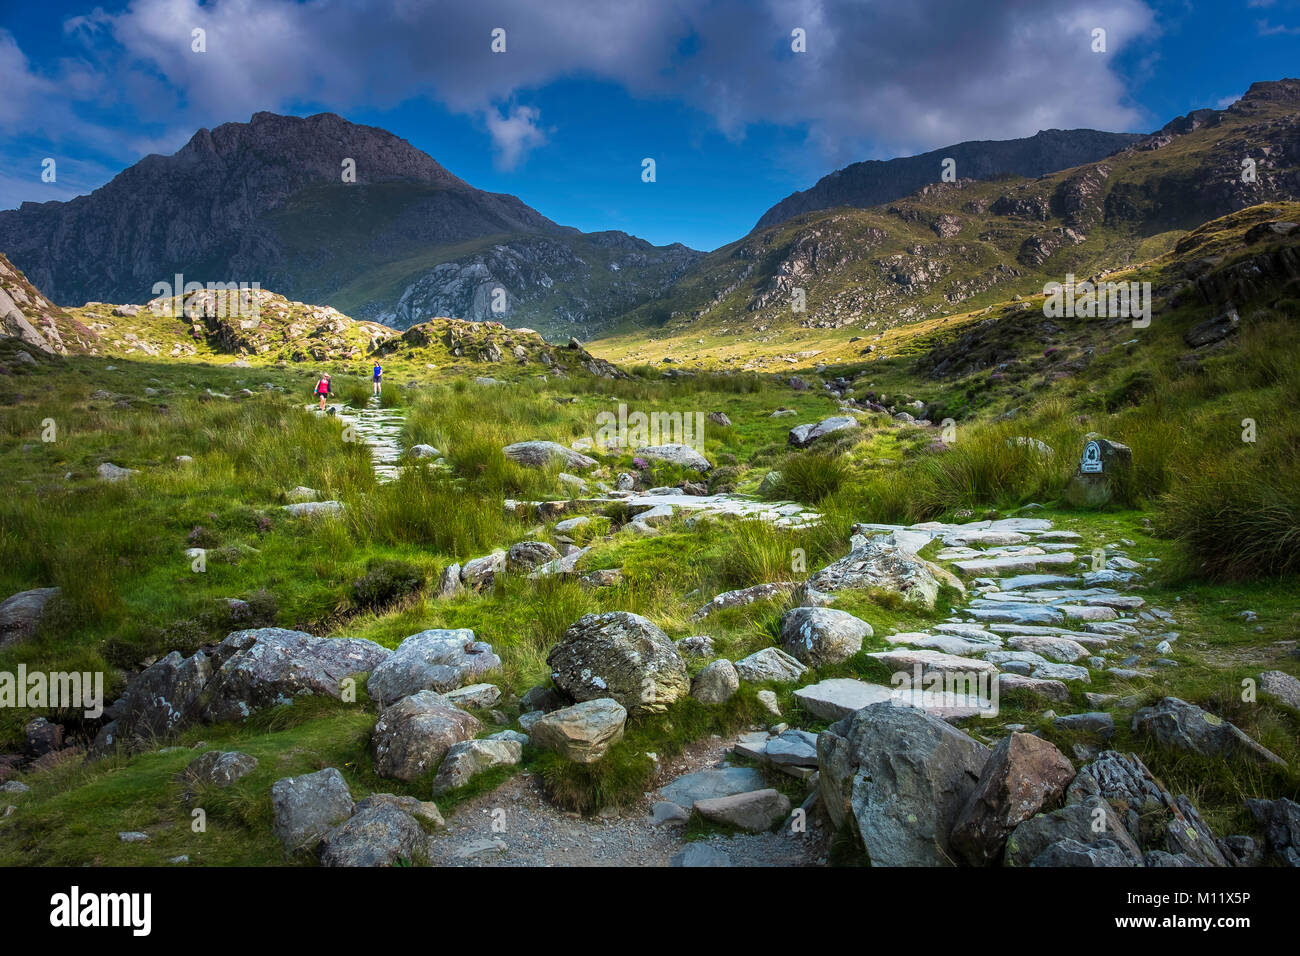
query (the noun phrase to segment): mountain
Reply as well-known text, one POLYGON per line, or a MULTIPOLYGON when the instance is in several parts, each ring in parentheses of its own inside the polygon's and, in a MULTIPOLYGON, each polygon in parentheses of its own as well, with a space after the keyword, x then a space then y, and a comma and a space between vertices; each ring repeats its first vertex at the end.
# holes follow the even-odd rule
POLYGON ((532 325, 553 336, 586 335, 660 291, 700 254, 679 244, 660 248, 618 231, 587 234, 554 223, 513 196, 481 191, 460 180, 423 152, 385 130, 353 124, 331 113, 302 118, 259 112, 250 121, 201 130, 174 156, 148 156, 93 193, 66 202, 24 203, 18 210, 0 212, 0 249, 55 301, 71 307, 93 299, 140 303, 155 296, 154 285, 181 273, 191 282, 256 282, 302 300, 329 304, 359 317, 403 328, 434 315, 501 320, 512 325, 532 325), (506 289, 504 313, 492 310, 496 288, 506 289), (355 161, 355 183, 343 183, 343 163, 355 161))
POLYGON ((30 357, 33 350, 51 355, 61 355, 96 352, 100 343, 96 333, 42 295, 4 255, 0 253, 0 339, 16 351, 22 351, 30 357))
POLYGON ((910 157, 855 163, 821 178, 812 188, 794 193, 767 210, 754 228, 767 228, 803 214, 843 206, 868 208, 902 198, 936 181, 945 159, 955 160, 955 174, 962 179, 988 180, 1004 176, 1033 177, 1099 160, 1142 138, 1142 134, 1104 132, 1088 129, 1066 130, 1050 129, 1025 138, 1001 141, 969 141, 910 157))
POLYGON ((1196 110, 1101 160, 1040 177, 933 183, 903 199, 865 210, 845 207, 807 213, 755 232, 698 260, 663 297, 629 312, 621 329, 600 345, 600 352, 620 362, 682 361, 759 368, 772 363, 800 364, 850 337, 862 340, 857 349, 869 352, 889 329, 993 305, 1016 295, 1029 295, 1072 273, 1080 278, 1158 257, 1203 223, 1256 204, 1300 200, 1300 79, 1254 84, 1242 99, 1223 110, 1196 110), (805 309, 795 312, 797 289, 803 291, 805 309))

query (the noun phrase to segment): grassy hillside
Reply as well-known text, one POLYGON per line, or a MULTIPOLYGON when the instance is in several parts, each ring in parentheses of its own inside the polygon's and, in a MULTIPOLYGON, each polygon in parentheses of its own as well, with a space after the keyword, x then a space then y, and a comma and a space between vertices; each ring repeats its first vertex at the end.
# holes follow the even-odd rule
POLYGON ((1300 170, 1300 80, 1257 85, 1241 100, 1222 112, 1204 111, 1104 160, 1031 180, 938 182, 903 200, 869 210, 844 208, 807 214, 752 234, 703 258, 662 297, 631 312, 620 330, 601 342, 602 354, 618 362, 664 362, 769 370, 815 365, 831 345, 857 337, 861 347, 880 346, 891 328, 986 308, 1017 295, 1029 296, 1071 273, 1081 278, 1143 262, 1170 250, 1182 235, 1207 221, 1265 201, 1295 201, 1300 170), (1254 161, 1255 181, 1242 181, 1242 161, 1254 161), (793 311, 795 288, 805 290, 805 311, 793 311))

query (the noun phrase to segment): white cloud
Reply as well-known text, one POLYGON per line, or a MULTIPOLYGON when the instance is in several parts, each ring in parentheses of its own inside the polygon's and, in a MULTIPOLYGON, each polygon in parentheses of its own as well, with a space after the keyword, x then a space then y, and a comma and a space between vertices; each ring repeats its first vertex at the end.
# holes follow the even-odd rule
POLYGON ((426 97, 483 123, 504 169, 518 167, 547 136, 536 107, 501 106, 559 79, 583 75, 617 83, 635 96, 678 100, 708 115, 720 131, 737 140, 756 122, 800 128, 826 165, 931 148, 966 139, 992 139, 1027 135, 1047 126, 1131 129, 1150 120, 1131 105, 1113 63, 1116 53, 1151 41, 1157 29, 1152 11, 1140 0, 1046 0, 977 4, 962 0, 718 0, 696 6, 621 0, 489 0, 451 5, 402 0, 133 0, 118 13, 95 12, 65 21, 65 36, 78 50, 38 76, 8 34, 0 33, 0 71, 17 79, 0 106, 0 131, 39 116, 52 137, 67 136, 111 150, 128 162, 132 153, 171 144, 198 127, 245 119, 258 110, 299 112, 302 104, 323 104, 335 112, 390 107, 413 97, 426 97), (33 93, 54 87, 65 102, 52 109, 33 100, 33 93), (792 53, 789 33, 797 26, 807 31, 807 53, 792 53), (1090 51, 1090 30, 1107 29, 1108 54, 1090 51), (507 53, 491 53, 491 30, 507 29, 507 53), (191 52, 191 30, 206 30, 207 53, 191 52), (116 132, 123 124, 138 131, 128 138, 116 132))
POLYGON ((541 114, 536 108, 516 105, 507 113, 491 109, 486 114, 486 125, 497 153, 497 164, 501 169, 510 170, 515 169, 528 151, 546 142, 546 132, 537 125, 541 114))

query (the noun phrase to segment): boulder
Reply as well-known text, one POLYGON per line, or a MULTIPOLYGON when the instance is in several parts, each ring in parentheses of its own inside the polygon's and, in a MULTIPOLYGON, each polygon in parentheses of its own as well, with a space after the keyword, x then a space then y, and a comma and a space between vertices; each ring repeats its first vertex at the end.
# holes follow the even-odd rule
POLYGON ((134 737, 146 740, 164 737, 199 718, 199 698, 212 676, 214 666, 202 650, 188 658, 183 658, 179 652, 173 651, 151 665, 130 681, 124 693, 120 710, 118 736, 128 738, 134 737))
POLYGON ((328 867, 368 867, 391 866, 400 862, 422 860, 427 854, 428 836, 415 818, 392 804, 377 803, 360 810, 322 838, 320 852, 320 863, 328 867))
POLYGON ((453 744, 472 739, 483 727, 478 720, 431 690, 422 690, 397 702, 382 712, 374 728, 371 741, 375 772, 381 776, 410 781, 435 769, 453 744))
POLYGON ((263 708, 290 703, 297 697, 311 695, 341 697, 341 681, 349 676, 372 670, 390 655, 388 650, 369 640, 342 638, 318 638, 306 633, 278 628, 262 628, 232 632, 212 654, 215 671, 203 690, 199 704, 199 715, 206 722, 238 721, 263 708))
POLYGON ((1142 866, 1142 852, 1108 802, 1097 796, 1090 796, 1078 803, 1070 804, 1050 813, 1040 813, 1019 824, 1007 838, 1003 861, 1006 866, 1029 866, 1054 844, 1064 840, 1072 840, 1084 845, 1118 849, 1125 863, 1117 862, 1111 865, 1142 866))
POLYGON ((101 480, 111 482, 123 481, 140 472, 136 469, 123 468, 111 463, 101 463, 97 468, 97 475, 101 480))
POLYGON ((790 683, 797 682, 808 669, 795 658, 776 647, 767 647, 736 662, 734 666, 741 679, 753 683, 769 682, 790 683))
POLYGON ((443 696, 454 705, 463 709, 487 709, 496 705, 502 696, 499 688, 495 685, 487 683, 479 683, 458 688, 444 692, 443 696))
POLYGON ((273 784, 271 793, 274 816, 273 833, 291 851, 312 846, 352 814, 353 802, 350 791, 341 773, 336 768, 327 768, 315 773, 280 779, 273 784))
POLYGON ((674 644, 662 631, 646 618, 626 611, 585 615, 568 628, 563 639, 551 649, 547 657, 555 686, 576 702, 612 697, 633 715, 662 712, 671 703, 689 692, 689 680, 685 663, 674 644))
POLYGON ((691 620, 697 622, 718 611, 748 605, 761 600, 770 600, 787 597, 797 586, 792 582, 771 582, 719 594, 693 614, 691 620))
POLYGON ((721 659, 712 662, 699 672, 691 683, 691 696, 705 703, 720 704, 729 700, 739 687, 739 677, 735 667, 729 660, 721 659))
POLYGON ((670 867, 728 867, 732 865, 729 856, 724 852, 708 844, 699 841, 690 843, 670 860, 670 867))
POLYGON ((722 797, 695 800, 694 810, 707 820, 755 833, 766 832, 790 814, 790 800, 774 789, 763 789, 722 797))
POLYGON ((1136 754, 1124 754, 1114 751, 1104 751, 1092 762, 1082 767, 1067 791, 1067 804, 1085 802, 1096 797, 1103 799, 1116 812, 1130 840, 1145 851, 1160 850, 1176 855, 1190 856, 1203 866, 1225 866, 1227 862, 1218 847, 1214 833, 1200 816, 1194 805, 1184 796, 1173 797, 1153 776, 1136 754))
POLYGON ((781 641, 783 650, 802 662, 813 667, 820 667, 841 663, 860 651, 864 639, 874 635, 870 624, 846 612, 820 607, 797 607, 786 613, 781 622, 781 641))
POLYGON ((1136 865, 1120 844, 1110 840, 1104 840, 1088 844, 1074 839, 1066 838, 1050 845, 1028 864, 1033 867, 1102 867, 1106 868, 1127 867, 1138 865, 1163 865, 1158 863, 1148 862, 1136 865))
POLYGON ((0 603, 0 649, 30 640, 35 634, 43 617, 49 601, 61 593, 61 589, 57 587, 33 589, 15 593, 0 603))
POLYGON ((1246 801, 1246 805, 1259 825, 1264 829, 1266 846, 1280 864, 1291 867, 1300 867, 1300 804, 1285 797, 1274 800, 1252 799, 1246 801))
POLYGON ((506 560, 506 570, 515 573, 533 570, 539 566, 559 558, 559 551, 549 543, 538 541, 521 541, 511 546, 507 553, 506 560))
POLYGON ((582 702, 544 715, 532 725, 531 738, 533 745, 541 749, 554 751, 574 762, 585 764, 592 763, 602 758, 610 746, 622 738, 628 712, 618 701, 610 698, 601 698, 582 702))
POLYGON ((1007 837, 1022 822, 1061 800, 1075 775, 1075 769, 1069 760, 1051 743, 1031 734, 1013 732, 995 747, 980 775, 978 783, 957 818, 950 836, 950 844, 966 862, 975 866, 988 866, 1001 859, 1007 837))
POLYGON ((1234 725, 1194 705, 1174 697, 1166 697, 1153 707, 1141 708, 1133 714, 1132 729, 1150 736, 1162 745, 1206 756, 1240 757, 1259 763, 1285 765, 1285 761, 1259 744, 1234 725))
POLYGON ((853 822, 873 866, 949 866, 957 863, 957 854, 948 841, 952 827, 977 787, 982 769, 989 758, 988 748, 940 719, 916 708, 879 702, 865 707, 824 731, 818 739, 819 785, 822 801, 833 823, 853 822))
POLYGON ((501 667, 501 659, 487 642, 476 641, 473 630, 462 629, 431 629, 409 636, 379 664, 372 669, 367 685, 368 693, 383 706, 422 690, 451 691, 461 687, 501 667))
POLYGON ((1273 697, 1283 704, 1293 709, 1300 710, 1300 681, 1291 675, 1279 670, 1270 670, 1260 674, 1258 678, 1258 685, 1261 692, 1273 697))
POLYGON ((940 587, 940 578, 934 566, 904 548, 875 537, 862 542, 843 558, 814 573, 805 585, 820 592, 877 589, 898 593, 907 601, 929 608, 933 606, 940 587))
POLYGON ((634 454, 638 457, 656 459, 704 473, 708 472, 713 466, 701 453, 691 446, 683 444, 667 444, 663 445, 642 447, 636 450, 634 454))
POLYGON ((190 763, 180 775, 187 783, 213 786, 219 788, 227 788, 253 771, 258 765, 258 760, 253 756, 237 751, 224 752, 214 750, 206 752, 190 763))
POLYGON ((460 568, 460 581, 468 590, 481 591, 491 587, 497 574, 506 570, 507 553, 501 549, 488 555, 469 560, 460 568))
POLYGON ((426 459, 437 458, 441 454, 437 448, 427 444, 414 444, 406 452, 407 457, 414 459, 426 459))
POLYGON ((831 678, 796 690, 794 695, 804 709, 814 716, 826 720, 837 721, 868 705, 892 700, 893 690, 889 687, 873 684, 850 678, 831 678))
POLYGON ((442 570, 436 590, 436 594, 439 599, 452 599, 466 590, 461 580, 462 566, 458 563, 452 563, 442 570))
POLYGON ((513 740, 495 740, 485 739, 464 741, 453 745, 447 752, 440 765, 432 786, 432 795, 436 797, 465 785, 476 775, 496 767, 517 765, 522 760, 522 744, 513 740))
POLYGON ((556 460, 566 470, 586 470, 594 467, 598 464, 596 460, 558 443, 549 441, 523 441, 506 446, 503 450, 506 457, 524 466, 539 468, 546 467, 556 460))
POLYGON ((430 801, 423 801, 411 796, 377 793, 365 798, 354 807, 354 815, 377 805, 386 805, 393 806, 428 826, 441 828, 445 826, 445 822, 436 804, 430 801))
POLYGON ((789 445, 800 448, 805 448, 825 436, 836 432, 855 429, 859 427, 858 421, 854 418, 847 416, 834 416, 813 424, 804 424, 796 426, 789 430, 787 441, 789 445))
POLYGON ((661 789, 660 794, 666 800, 690 811, 698 800, 711 799, 764 789, 766 782, 761 772, 755 769, 739 767, 711 768, 682 775, 661 789))

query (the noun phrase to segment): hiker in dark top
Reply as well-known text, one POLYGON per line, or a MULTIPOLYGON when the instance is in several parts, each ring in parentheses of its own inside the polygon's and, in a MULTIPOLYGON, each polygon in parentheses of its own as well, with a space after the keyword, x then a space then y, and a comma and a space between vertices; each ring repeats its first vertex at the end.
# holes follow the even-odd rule
POLYGON ((382 367, 377 361, 373 370, 373 394, 376 396, 380 395, 381 390, 382 367))
POLYGON ((315 387, 315 393, 319 398, 319 410, 325 411, 327 396, 332 394, 330 382, 330 378, 328 374, 322 374, 315 387))

